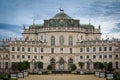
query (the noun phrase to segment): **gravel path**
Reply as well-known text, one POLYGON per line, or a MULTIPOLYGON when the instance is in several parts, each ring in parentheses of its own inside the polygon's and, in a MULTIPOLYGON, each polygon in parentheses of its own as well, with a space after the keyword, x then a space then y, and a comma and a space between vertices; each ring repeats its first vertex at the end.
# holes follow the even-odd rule
POLYGON ((95 77, 94 75, 79 75, 65 74, 59 74, 55 75, 56 74, 52 75, 29 75, 29 77, 21 78, 17 80, 107 80, 104 78, 95 77))

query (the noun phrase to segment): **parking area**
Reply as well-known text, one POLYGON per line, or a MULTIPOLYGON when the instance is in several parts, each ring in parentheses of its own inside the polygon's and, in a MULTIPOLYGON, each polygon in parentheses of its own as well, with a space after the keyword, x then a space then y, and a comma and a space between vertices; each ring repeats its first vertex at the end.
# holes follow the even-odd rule
POLYGON ((107 80, 104 78, 95 77, 94 75, 81 75, 67 74, 60 74, 54 75, 56 74, 53 74, 49 75, 29 75, 28 77, 22 78, 17 79, 20 80, 107 80))

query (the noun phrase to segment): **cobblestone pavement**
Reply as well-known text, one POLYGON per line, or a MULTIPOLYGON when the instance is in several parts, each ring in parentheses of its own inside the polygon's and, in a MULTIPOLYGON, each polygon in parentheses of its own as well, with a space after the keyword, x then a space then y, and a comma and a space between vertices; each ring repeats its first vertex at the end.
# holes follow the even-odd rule
POLYGON ((95 77, 94 75, 79 75, 65 74, 56 74, 58 75, 53 74, 51 75, 29 75, 28 77, 17 79, 20 80, 107 80, 104 78, 95 77))

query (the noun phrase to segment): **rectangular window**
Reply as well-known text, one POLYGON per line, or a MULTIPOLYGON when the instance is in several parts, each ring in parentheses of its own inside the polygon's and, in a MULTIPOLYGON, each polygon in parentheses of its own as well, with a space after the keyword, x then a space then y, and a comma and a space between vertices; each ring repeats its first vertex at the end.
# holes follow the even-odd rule
POLYGON ((96 50, 95 46, 94 48, 93 46, 93 52, 97 51, 96 50))
POLYGON ((8 69, 8 62, 5 62, 5 69, 8 69))
POLYGON ((12 47, 12 51, 15 51, 15 47, 12 47))
POLYGON ((89 48, 87 48, 87 52, 89 52, 89 48))
POLYGON ((51 48, 51 53, 54 53, 54 48, 51 48))
POLYGON ((102 51, 102 47, 99 47, 99 51, 102 51))
POLYGON ((87 59, 89 59, 89 55, 87 55, 87 59))
POLYGON ((116 56, 117 59, 118 57, 118 55, 114 55, 116 56))
POLYGON ((34 52, 37 52, 37 48, 34 48, 34 52))
POLYGON ((60 48, 60 51, 63 51, 63 48, 60 48))
POLYGON ((83 48, 80 48, 80 52, 83 52, 83 48))
POLYGON ((97 56, 93 55, 93 59, 96 59, 96 57, 97 56))
POLYGON ((45 51, 43 50, 45 49, 41 48, 41 52, 45 51))
POLYGON ((109 55, 109 58, 112 58, 112 55, 109 55))
POLYGON ((116 67, 116 69, 120 68, 117 66, 119 65, 117 61, 116 63, 115 61, 116 67))
POLYGON ((100 60, 102 57, 102 55, 99 55, 100 60))
POLYGON ((83 59, 83 56, 80 56, 80 59, 83 59))
POLYGON ((23 60, 25 57, 23 54, 22 56, 23 60))
POLYGON ((21 58, 20 57, 20 55, 17 55, 17 59, 21 58))
POLYGON ((104 55, 104 58, 107 58, 107 55, 104 55))
POLYGON ((54 46, 55 44, 55 37, 53 35, 51 38, 51 45, 54 46))
POLYGON ((6 58, 8 58, 8 55, 6 55, 6 58))
POLYGON ((43 56, 41 56, 41 59, 43 59, 43 56))
POLYGON ((112 51, 112 47, 109 47, 109 51, 112 51))
POLYGON ((107 47, 104 47, 104 51, 107 51, 107 47))
POLYGON ((25 51, 24 47, 22 47, 22 51, 25 51))
POLYGON ((30 48, 28 48, 28 52, 30 52, 30 48))
POLYGON ((34 56, 34 59, 37 59, 37 56, 34 56))
POLYGON ((70 53, 72 53, 72 48, 70 48, 70 53))
POLYGON ((28 55, 28 59, 30 59, 30 55, 28 55))

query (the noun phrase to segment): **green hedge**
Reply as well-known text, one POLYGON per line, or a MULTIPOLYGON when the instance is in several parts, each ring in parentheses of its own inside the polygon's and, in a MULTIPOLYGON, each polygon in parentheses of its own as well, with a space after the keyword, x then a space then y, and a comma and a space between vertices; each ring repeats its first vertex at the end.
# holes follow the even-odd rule
POLYGON ((16 80, 18 79, 12 78, 9 80, 16 80))
POLYGON ((118 74, 117 74, 115 79, 113 80, 120 80, 120 73, 118 74))
POLYGON ((113 79, 105 79, 108 80, 115 80, 113 79))
POLYGON ((4 74, 0 74, 0 79, 6 80, 10 80, 9 79, 8 75, 4 74))

